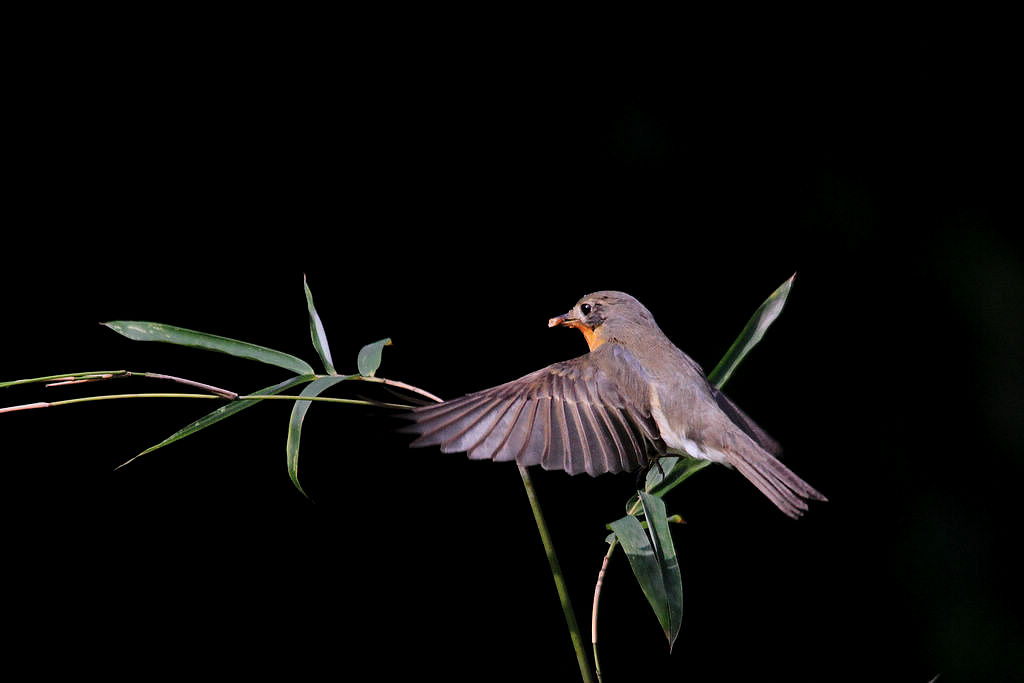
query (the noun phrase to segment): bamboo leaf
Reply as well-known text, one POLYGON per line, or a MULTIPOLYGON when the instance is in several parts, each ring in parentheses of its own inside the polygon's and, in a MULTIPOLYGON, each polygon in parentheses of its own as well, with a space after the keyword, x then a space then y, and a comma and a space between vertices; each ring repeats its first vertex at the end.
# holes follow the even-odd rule
MULTIPOLYGON (((287 469, 290 477, 294 485, 304 496, 308 497, 299 482, 298 475, 298 468, 299 448, 303 421, 312 401, 302 400, 296 400, 290 416, 286 445, 287 469)), ((317 378, 300 392, 301 397, 315 397, 328 388, 339 382, 350 378, 346 376, 333 375, 326 377, 317 378)))
POLYGON ((668 624, 665 631, 671 651, 682 624, 682 590, 681 573, 670 530, 664 502, 660 498, 641 491, 640 498, 648 524, 648 528, 661 574, 667 604, 668 624))
POLYGON ((314 375, 313 368, 306 362, 292 355, 269 348, 246 342, 160 323, 120 320, 101 323, 107 327, 120 334, 136 341, 157 341, 215 351, 284 368, 301 375, 314 375))
POLYGON ((357 357, 357 368, 360 375, 364 377, 373 377, 380 365, 383 347, 392 344, 390 338, 386 338, 366 345, 360 350, 357 357))
POLYGON ((746 355, 762 338, 767 329, 781 313, 796 275, 794 274, 768 297, 755 312, 720 362, 708 375, 708 381, 718 389, 725 384, 733 372, 746 355))
POLYGON ((327 373, 333 375, 337 374, 334 368, 326 333, 321 320, 315 308, 311 291, 304 275, 303 282, 310 322, 310 326, 312 342, 325 367, 327 373))
POLYGON ((663 629, 668 632, 670 618, 664 581, 655 550, 649 537, 638 519, 630 514, 609 525, 621 544, 636 578, 663 629))
MULTIPOLYGON (((243 399, 229 402, 210 413, 187 425, 159 443, 141 452, 118 467, 123 467, 138 458, 193 434, 260 402, 260 399, 243 399)), ((291 378, 285 381, 254 392, 250 395, 272 395, 277 394, 299 384, 313 380, 315 375, 304 375, 291 378)))
POLYGON ((641 492, 640 498, 647 520, 648 531, 634 515, 627 515, 609 525, 621 544, 636 578, 667 638, 671 649, 680 629, 682 621, 682 592, 681 575, 671 535, 663 501, 655 496, 641 492))

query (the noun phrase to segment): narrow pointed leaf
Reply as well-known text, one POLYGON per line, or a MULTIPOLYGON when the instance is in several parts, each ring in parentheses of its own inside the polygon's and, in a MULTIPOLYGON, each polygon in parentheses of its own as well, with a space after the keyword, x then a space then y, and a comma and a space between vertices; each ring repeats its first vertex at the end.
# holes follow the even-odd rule
MULTIPOLYGON (((121 467, 135 459, 195 433, 260 402, 260 399, 240 399, 228 403, 184 427, 159 443, 143 451, 125 463, 121 467)), ((250 395, 271 395, 278 394, 294 386, 314 379, 314 375, 305 375, 291 378, 285 381, 251 393, 250 395)))
POLYGON ((658 560, 658 556, 650 538, 638 519, 630 514, 609 525, 619 541, 628 559, 634 574, 642 590, 667 636, 671 627, 671 618, 662 570, 658 560))
POLYGON ((647 520, 647 531, 635 516, 628 515, 609 525, 621 544, 639 584, 663 629, 671 649, 678 634, 682 623, 682 586, 679 566, 670 532, 664 504, 661 499, 646 493, 641 493, 640 498, 647 520))
MULTIPOLYGON (((294 485, 304 496, 308 497, 298 481, 298 459, 302 425, 306 414, 312 402, 305 400, 296 400, 293 407, 290 418, 286 443, 287 469, 290 477, 294 485)), ((328 388, 339 382, 350 378, 346 376, 333 375, 326 377, 317 378, 300 392, 300 396, 307 397, 315 397, 328 388)))
POLYGON ((136 341, 155 341, 187 346, 220 352, 284 368, 301 375, 311 375, 315 372, 308 363, 292 355, 265 347, 224 337, 159 323, 121 320, 101 323, 116 332, 136 341))
POLYGON ((640 498, 648 524, 648 529, 661 573, 667 605, 668 623, 665 631, 671 650, 681 627, 682 621, 682 590, 681 573, 670 530, 664 502, 660 498, 641 491, 640 498))
POLYGON ((767 329, 782 311, 795 277, 795 273, 768 297, 756 311, 735 341, 718 364, 708 375, 708 379, 715 387, 719 388, 724 385, 744 357, 761 339, 767 329))
POLYGON ((373 377, 380 365, 383 347, 392 344, 390 338, 386 338, 366 345, 360 350, 357 357, 357 368, 360 375, 364 377, 373 377))
POLYGON ((311 336, 313 344, 324 365, 325 369, 327 373, 333 375, 337 374, 334 368, 326 333, 321 320, 315 308, 311 291, 304 276, 304 288, 310 321, 311 336))

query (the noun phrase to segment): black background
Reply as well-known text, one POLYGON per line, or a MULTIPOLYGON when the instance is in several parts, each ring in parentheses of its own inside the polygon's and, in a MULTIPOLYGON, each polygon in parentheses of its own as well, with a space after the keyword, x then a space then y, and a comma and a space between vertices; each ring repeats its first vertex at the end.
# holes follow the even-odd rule
MULTIPOLYGON (((142 21, 123 31, 80 31, 75 17, 37 24, 19 63, 2 274, 5 380, 81 370, 124 369, 174 374, 245 392, 284 380, 288 372, 202 351, 127 341, 96 323, 116 319, 155 320, 263 344, 315 361, 301 286, 307 275, 340 372, 352 372, 361 345, 390 336, 380 374, 450 397, 509 380, 586 350, 578 334, 545 326, 593 289, 624 289, 645 303, 674 342, 710 370, 763 299, 794 272, 798 275, 784 313, 727 386, 731 396, 784 444, 788 465, 831 498, 797 523, 783 516, 737 473, 711 467, 668 495, 668 508, 688 521, 674 532, 686 596, 682 631, 671 655, 621 552, 611 561, 601 603, 600 635, 607 682, 667 675, 688 680, 1007 680, 1021 673, 1019 546, 1024 272, 1017 240, 1020 138, 1011 45, 989 30, 840 30, 829 20, 789 32, 677 19, 540 30, 546 20, 472 19, 472 30, 377 18, 312 16, 284 19, 142 21)), ((62 665, 130 677, 158 672, 372 674, 373 679, 573 680, 579 675, 543 551, 516 468, 407 447, 387 413, 316 404, 304 424, 300 475, 313 503, 296 492, 285 471, 286 402, 267 403, 117 471, 113 468, 213 407, 186 400, 97 402, 0 416, 9 500, 7 562, 21 570, 9 593, 22 599, 19 657, 43 672, 62 665)), ((574 477, 536 470, 533 474, 586 638, 607 523, 621 516, 633 477, 574 477)), ((4 389, 2 406, 100 393, 182 390, 173 384, 123 379, 82 387, 4 389)), ((356 396, 368 388, 342 386, 331 395, 356 396)))

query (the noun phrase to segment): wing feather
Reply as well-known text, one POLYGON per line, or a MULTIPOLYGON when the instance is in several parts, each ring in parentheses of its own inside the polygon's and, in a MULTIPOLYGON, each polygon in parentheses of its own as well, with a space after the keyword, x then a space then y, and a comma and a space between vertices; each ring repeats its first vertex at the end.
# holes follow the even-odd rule
POLYGON ((498 416, 486 435, 467 451, 467 455, 472 459, 498 459, 513 432, 513 428, 528 403, 520 397, 514 397, 503 402, 504 408, 498 416))
POLYGON ((471 459, 514 460, 523 465, 540 465, 546 469, 560 469, 574 475, 583 471, 593 476, 607 472, 633 471, 665 451, 644 390, 644 370, 633 356, 615 344, 605 344, 587 355, 550 366, 503 385, 434 405, 415 408, 408 414, 413 423, 404 430, 418 434, 411 446, 439 446, 443 452, 466 452, 471 459))

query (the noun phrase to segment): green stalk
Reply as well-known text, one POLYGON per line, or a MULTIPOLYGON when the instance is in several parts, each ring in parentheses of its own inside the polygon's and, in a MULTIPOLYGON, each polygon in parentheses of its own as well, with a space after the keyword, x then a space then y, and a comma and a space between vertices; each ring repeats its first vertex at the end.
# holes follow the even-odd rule
MULTIPOLYGON (((128 394, 115 394, 84 397, 48 402, 37 402, 0 408, 1 413, 32 409, 53 407, 97 401, 124 399, 169 398, 206 399, 229 400, 225 396, 212 394, 178 393, 130 393, 128 394)), ((236 400, 287 400, 316 401, 346 404, 395 408, 409 408, 405 405, 367 400, 314 396, 286 395, 239 395, 236 400)))
POLYGON ((582 680, 586 683, 592 683, 593 679, 582 638, 569 597, 568 591, 543 514, 533 488, 532 482, 525 466, 519 465, 520 472, 550 566, 563 611, 565 616, 580 669, 582 680))
POLYGON ((94 401, 141 398, 179 398, 212 399, 224 400, 222 396, 210 394, 162 393, 136 393, 134 394, 118 394, 84 397, 48 402, 39 402, 0 408, 0 413, 39 408, 55 407, 94 401))
MULTIPOLYGON (((574 650, 576 655, 583 683, 593 683, 594 679, 590 669, 580 630, 572 606, 567 587, 542 510, 534 489, 527 467, 517 464, 550 567, 563 612, 566 620, 574 650)), ((385 380, 374 377, 362 377, 368 381, 377 381, 418 393, 440 403, 442 399, 419 388, 400 382, 385 380)))

